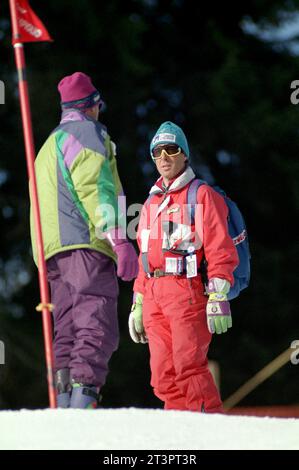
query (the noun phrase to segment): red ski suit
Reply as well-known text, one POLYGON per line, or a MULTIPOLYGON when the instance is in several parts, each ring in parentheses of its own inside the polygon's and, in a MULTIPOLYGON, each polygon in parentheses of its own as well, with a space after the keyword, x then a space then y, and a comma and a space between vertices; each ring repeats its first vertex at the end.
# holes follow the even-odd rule
POLYGON ((150 197, 143 207, 138 229, 137 238, 140 250, 139 262, 140 266, 139 274, 134 284, 134 291, 143 294, 143 323, 148 338, 150 351, 151 382, 155 395, 163 401, 165 409, 170 409, 215 412, 222 412, 222 405, 220 397, 208 367, 207 354, 211 339, 206 320, 206 307, 207 299, 200 273, 191 278, 186 278, 185 259, 189 247, 194 245, 198 268, 204 252, 208 264, 207 273, 209 279, 216 277, 225 279, 233 285, 233 272, 238 263, 238 256, 232 240, 228 233, 227 220, 228 210, 222 197, 207 185, 201 185, 197 194, 196 229, 198 236, 195 242, 190 230, 194 233, 186 208, 188 187, 195 176, 191 168, 187 167, 184 173, 178 176, 165 191, 162 186, 162 178, 159 178, 156 184, 151 190, 150 197), (175 274, 168 274, 173 270, 175 274))

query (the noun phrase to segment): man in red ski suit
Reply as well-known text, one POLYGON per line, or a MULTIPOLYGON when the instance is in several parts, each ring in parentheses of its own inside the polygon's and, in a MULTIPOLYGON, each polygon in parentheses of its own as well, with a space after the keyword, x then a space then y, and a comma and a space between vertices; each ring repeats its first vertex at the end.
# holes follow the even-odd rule
POLYGON ((195 175, 189 164, 189 150, 186 138, 181 128, 170 122, 166 122, 161 125, 151 142, 150 149, 152 157, 161 176, 152 188, 148 199, 143 207, 138 229, 137 237, 140 251, 139 261, 140 267, 138 276, 134 284, 134 301, 129 320, 130 335, 135 342, 149 343, 150 354, 151 382, 155 395, 163 401, 165 409, 217 412, 222 412, 222 403, 208 366, 207 355, 212 333, 225 333, 232 325, 230 308, 227 295, 233 282, 233 272, 238 264, 238 255, 228 231, 227 219, 228 210, 222 197, 209 186, 204 183, 198 190, 194 225, 187 208, 187 191, 195 175), (200 269, 203 255, 207 263, 208 284, 204 287, 200 269))

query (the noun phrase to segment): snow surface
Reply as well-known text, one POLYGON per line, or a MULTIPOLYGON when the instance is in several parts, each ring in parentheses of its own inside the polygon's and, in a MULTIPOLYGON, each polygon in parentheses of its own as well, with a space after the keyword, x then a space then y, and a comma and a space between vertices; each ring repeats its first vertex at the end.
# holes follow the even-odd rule
POLYGON ((75 410, 42 410, 0 411, 0 449, 15 450, 122 450, 211 450, 215 449, 226 450, 249 449, 266 450, 299 449, 299 419, 247 417, 243 416, 212 415, 180 411, 166 411, 158 409, 121 408, 121 409, 75 410))

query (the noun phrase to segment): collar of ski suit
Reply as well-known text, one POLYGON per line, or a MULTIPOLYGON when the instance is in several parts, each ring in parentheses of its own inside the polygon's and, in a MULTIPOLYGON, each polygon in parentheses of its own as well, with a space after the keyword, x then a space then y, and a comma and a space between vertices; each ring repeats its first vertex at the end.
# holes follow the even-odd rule
POLYGON ((176 191, 183 188, 195 178, 195 175, 191 167, 188 166, 184 172, 175 179, 165 191, 160 185, 162 186, 162 177, 160 177, 152 188, 151 188, 150 192, 151 196, 152 194, 167 193, 176 191))
POLYGON ((62 112, 62 114, 60 124, 71 121, 88 121, 97 122, 92 118, 88 116, 84 113, 79 111, 79 110, 72 108, 71 108, 62 112))

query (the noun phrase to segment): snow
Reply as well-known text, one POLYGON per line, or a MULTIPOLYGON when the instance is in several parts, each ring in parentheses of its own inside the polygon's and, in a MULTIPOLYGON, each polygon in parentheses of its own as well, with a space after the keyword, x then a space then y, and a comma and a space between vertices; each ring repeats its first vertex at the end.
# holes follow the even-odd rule
POLYGON ((166 411, 158 409, 121 408, 121 409, 75 410, 40 410, 0 411, 0 449, 11 450, 121 450, 211 450, 215 449, 222 450, 252 449, 265 450, 299 449, 299 419, 269 418, 202 414, 183 411, 166 411))

